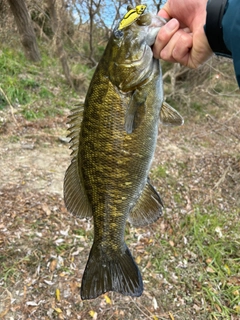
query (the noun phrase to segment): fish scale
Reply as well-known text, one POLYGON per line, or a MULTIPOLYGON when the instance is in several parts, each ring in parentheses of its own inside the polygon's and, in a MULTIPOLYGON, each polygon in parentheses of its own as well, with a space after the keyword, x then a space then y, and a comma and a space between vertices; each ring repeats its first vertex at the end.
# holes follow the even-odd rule
POLYGON ((176 124, 182 124, 182 118, 174 109, 163 104, 162 78, 160 65, 159 61, 153 58, 151 47, 160 28, 166 21, 149 13, 142 15, 121 31, 116 28, 111 37, 91 81, 83 107, 84 111, 75 112, 70 118, 70 131, 72 154, 72 161, 66 172, 64 182, 64 200, 69 211, 81 218, 93 216, 94 230, 94 239, 82 280, 81 291, 81 299, 92 299, 108 291, 116 291, 125 295, 140 296, 143 290, 142 276, 124 240, 125 227, 127 219, 135 226, 142 226, 157 220, 161 216, 163 204, 160 197, 149 181, 148 175, 156 144, 158 132, 159 120, 176 124), (78 119, 82 115, 82 122, 78 119))

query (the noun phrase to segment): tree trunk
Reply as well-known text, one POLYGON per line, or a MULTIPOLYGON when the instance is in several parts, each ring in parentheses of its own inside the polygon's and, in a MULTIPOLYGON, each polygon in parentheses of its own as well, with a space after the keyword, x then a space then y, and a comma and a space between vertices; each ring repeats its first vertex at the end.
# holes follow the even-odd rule
POLYGON ((62 39, 62 30, 63 26, 61 26, 61 17, 59 16, 60 12, 60 8, 56 8, 56 6, 60 4, 55 1, 56 0, 47 0, 48 8, 50 16, 51 22, 51 27, 54 34, 55 41, 56 47, 56 53, 62 65, 64 75, 67 80, 69 85, 73 88, 74 88, 74 84, 71 76, 66 53, 63 46, 62 39))
POLYGON ((33 27, 32 26, 30 17, 24 0, 8 0, 11 10, 13 14, 21 37, 21 41, 27 58, 35 62, 40 60, 41 59, 33 27))

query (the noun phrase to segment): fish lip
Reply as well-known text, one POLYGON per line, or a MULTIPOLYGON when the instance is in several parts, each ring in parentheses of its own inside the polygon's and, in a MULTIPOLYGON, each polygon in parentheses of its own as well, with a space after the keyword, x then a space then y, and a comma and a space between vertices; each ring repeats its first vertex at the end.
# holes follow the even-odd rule
POLYGON ((153 17, 152 15, 152 21, 148 28, 148 36, 146 39, 146 41, 147 45, 151 47, 154 43, 156 39, 158 33, 162 26, 164 26, 167 22, 167 20, 159 16, 154 15, 153 17))
POLYGON ((166 24, 169 20, 157 15, 153 15, 152 17, 152 21, 149 27, 161 27, 166 24))

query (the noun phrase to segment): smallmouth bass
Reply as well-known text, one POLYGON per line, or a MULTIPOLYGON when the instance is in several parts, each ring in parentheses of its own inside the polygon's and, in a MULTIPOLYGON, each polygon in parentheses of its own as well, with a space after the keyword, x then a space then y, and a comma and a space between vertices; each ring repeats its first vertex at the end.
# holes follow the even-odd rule
POLYGON ((159 195, 148 179, 148 175, 156 144, 160 119, 165 124, 182 125, 182 119, 178 112, 163 102, 162 75, 159 61, 154 59, 151 48, 160 29, 165 23, 164 19, 149 13, 144 13, 121 30, 116 26, 95 72, 89 87, 83 107, 76 110, 69 118, 72 155, 71 163, 66 172, 64 182, 64 199, 68 211, 81 218, 93 217, 94 225, 94 239, 82 280, 81 291, 81 299, 93 299, 108 291, 115 291, 124 295, 139 296, 143 293, 143 284, 140 272, 124 240, 125 223, 127 219, 135 226, 143 226, 155 221, 161 216, 163 204, 159 195))

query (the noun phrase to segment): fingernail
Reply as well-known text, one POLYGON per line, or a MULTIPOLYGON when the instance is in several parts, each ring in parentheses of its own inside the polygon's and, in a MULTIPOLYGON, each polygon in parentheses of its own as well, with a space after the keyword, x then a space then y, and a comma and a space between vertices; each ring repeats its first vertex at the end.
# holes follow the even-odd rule
POLYGON ((166 24, 166 28, 170 31, 172 31, 178 28, 179 24, 178 20, 174 18, 172 19, 166 24))

